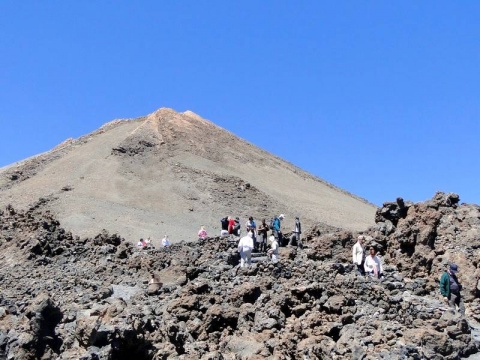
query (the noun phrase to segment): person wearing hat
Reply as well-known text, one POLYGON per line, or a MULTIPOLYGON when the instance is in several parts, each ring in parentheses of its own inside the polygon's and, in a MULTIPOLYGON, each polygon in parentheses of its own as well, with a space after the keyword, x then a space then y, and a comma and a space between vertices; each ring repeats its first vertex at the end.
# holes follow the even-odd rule
POLYGON ((357 273, 360 275, 364 275, 364 266, 365 256, 363 244, 364 236, 360 234, 357 241, 354 245, 352 249, 352 256, 353 262, 357 267, 357 273))
POLYGON ((451 263, 447 265, 447 269, 442 275, 440 281, 440 291, 445 301, 449 306, 455 310, 457 305, 461 314, 465 314, 465 309, 463 301, 460 294, 461 286, 455 274, 458 272, 458 267, 455 263, 451 263))

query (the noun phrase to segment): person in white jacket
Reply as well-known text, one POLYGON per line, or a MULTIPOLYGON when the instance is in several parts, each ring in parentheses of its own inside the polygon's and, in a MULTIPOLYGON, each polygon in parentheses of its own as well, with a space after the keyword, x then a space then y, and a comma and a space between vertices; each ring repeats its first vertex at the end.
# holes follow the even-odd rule
POLYGON ((253 234, 250 232, 248 232, 247 235, 241 238, 238 244, 238 250, 240 253, 241 258, 240 267, 244 267, 246 262, 248 267, 251 265, 251 257, 252 251, 254 247, 253 238, 253 234))
POLYGON ((268 250, 268 254, 269 256, 270 254, 272 263, 277 263, 279 259, 278 257, 279 255, 279 244, 277 238, 275 238, 272 234, 270 237, 271 245, 271 247, 269 251, 268 250))
POLYGON ((357 272, 360 276, 364 274, 364 248, 363 244, 364 236, 360 234, 357 241, 354 245, 352 249, 352 256, 353 262, 357 267, 357 272))
POLYGON ((364 265, 365 273, 370 276, 372 276, 376 278, 380 278, 382 276, 383 268, 380 260, 378 256, 376 256, 376 250, 374 247, 370 247, 369 251, 369 255, 366 257, 364 265))

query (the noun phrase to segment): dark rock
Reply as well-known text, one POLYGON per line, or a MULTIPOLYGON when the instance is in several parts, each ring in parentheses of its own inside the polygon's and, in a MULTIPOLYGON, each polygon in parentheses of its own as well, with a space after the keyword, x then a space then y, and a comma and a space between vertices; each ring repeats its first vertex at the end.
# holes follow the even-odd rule
MULTIPOLYGON (((377 280, 355 274, 351 261, 351 249, 358 235, 347 231, 316 227, 305 234, 309 244, 307 249, 281 248, 279 264, 258 263, 247 269, 239 269, 237 246, 213 237, 202 242, 174 244, 169 251, 156 250, 140 251, 117 235, 103 232, 92 239, 76 237, 62 229, 56 220, 35 205, 26 212, 16 211, 12 207, 0 213, 0 279, 2 286, 0 297, 0 358, 151 359, 231 359, 235 358, 262 359, 314 359, 327 358, 350 359, 457 359, 477 352, 476 337, 471 335, 471 322, 480 319, 479 283, 480 263, 477 254, 480 244, 480 211, 478 206, 459 204, 455 195, 438 193, 430 202, 414 204, 399 201, 385 204, 377 213, 379 223, 363 232, 366 244, 378 246, 384 267, 383 279, 377 280), (438 280, 449 260, 458 264, 468 318, 449 309, 439 296, 438 280)), ((141 144, 143 151, 149 151, 149 144, 141 144)))

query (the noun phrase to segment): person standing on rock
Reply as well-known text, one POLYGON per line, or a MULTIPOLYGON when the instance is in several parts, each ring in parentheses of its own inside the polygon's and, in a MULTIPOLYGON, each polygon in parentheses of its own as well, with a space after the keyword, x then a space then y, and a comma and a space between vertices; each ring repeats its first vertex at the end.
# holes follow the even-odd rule
POLYGON ((233 234, 234 235, 239 237, 241 233, 241 226, 239 217, 236 217, 234 221, 233 234))
POLYGON ((257 251, 258 249, 257 238, 256 234, 257 230, 256 222, 254 220, 252 216, 250 216, 247 221, 246 224, 246 231, 248 232, 252 232, 253 239, 254 245, 254 250, 257 251))
POLYGON ((447 269, 442 275, 440 281, 440 291, 445 301, 449 306, 455 310, 457 306, 461 314, 465 314, 465 308, 463 300, 460 294, 461 286, 455 274, 458 272, 458 266, 453 263, 447 265, 447 269))
POLYGON ((259 251, 262 252, 266 252, 267 247, 267 243, 268 231, 269 229, 265 219, 263 219, 258 229, 259 241, 259 251))
POLYGON ((279 216, 274 218, 273 225, 273 234, 276 239, 277 239, 279 246, 283 246, 283 235, 281 231, 281 220, 285 219, 284 218, 284 214, 280 214, 279 216))
POLYGON ((221 230, 225 230, 228 231, 229 219, 229 217, 227 216, 225 217, 220 220, 221 224, 221 230))
POLYGON ((229 234, 233 234, 234 230, 235 223, 235 219, 232 217, 228 217, 228 232, 229 234))
POLYGON ((382 274, 383 270, 381 262, 379 258, 376 254, 376 249, 372 246, 369 250, 369 255, 366 257, 364 265, 364 269, 366 274, 370 276, 372 276, 378 279, 382 276, 382 274))
POLYGON ((269 249, 268 254, 271 258, 272 263, 277 263, 279 259, 278 257, 279 255, 279 244, 276 237, 272 235, 271 237, 270 235, 271 246, 270 251, 269 249))
POLYGON ((299 217, 297 216, 295 219, 295 226, 291 236, 290 237, 288 245, 292 245, 295 243, 300 248, 304 247, 303 246, 301 240, 301 225, 299 217))
POLYGON ((220 220, 221 224, 221 228, 220 237, 225 237, 229 235, 228 229, 229 225, 229 217, 227 216, 220 220))
POLYGON ((241 258, 240 267, 244 267, 246 262, 247 266, 251 266, 251 256, 254 245, 253 242, 253 236, 251 232, 248 232, 247 235, 241 238, 238 244, 238 250, 240 254, 241 258))
POLYGON ((357 273, 360 275, 364 275, 364 259, 365 259, 363 243, 364 237, 363 235, 359 235, 357 241, 354 245, 352 249, 352 254, 353 262, 357 267, 357 273))

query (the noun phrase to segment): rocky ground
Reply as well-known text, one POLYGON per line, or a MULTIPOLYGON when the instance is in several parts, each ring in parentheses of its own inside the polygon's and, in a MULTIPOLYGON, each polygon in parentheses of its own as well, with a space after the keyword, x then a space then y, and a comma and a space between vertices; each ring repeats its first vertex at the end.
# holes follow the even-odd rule
POLYGON ((385 276, 382 282, 356 275, 351 262, 351 248, 359 234, 346 231, 324 232, 322 227, 311 229, 305 236, 305 249, 281 248, 281 262, 274 265, 262 260, 247 269, 240 269, 234 244, 215 238, 199 243, 175 243, 170 250, 139 250, 117 235, 102 233, 93 238, 79 238, 63 230, 58 221, 45 211, 41 201, 24 213, 8 206, 0 215, 0 359, 321 359, 458 359, 479 352, 472 331, 480 317, 479 285, 480 209, 477 205, 459 204, 458 195, 437 193, 432 200, 417 204, 405 203, 400 199, 377 209, 376 225, 364 232, 368 245, 376 245, 381 251, 385 276), (457 262, 467 309, 466 317, 448 310, 438 295, 438 280, 447 261, 457 262))

